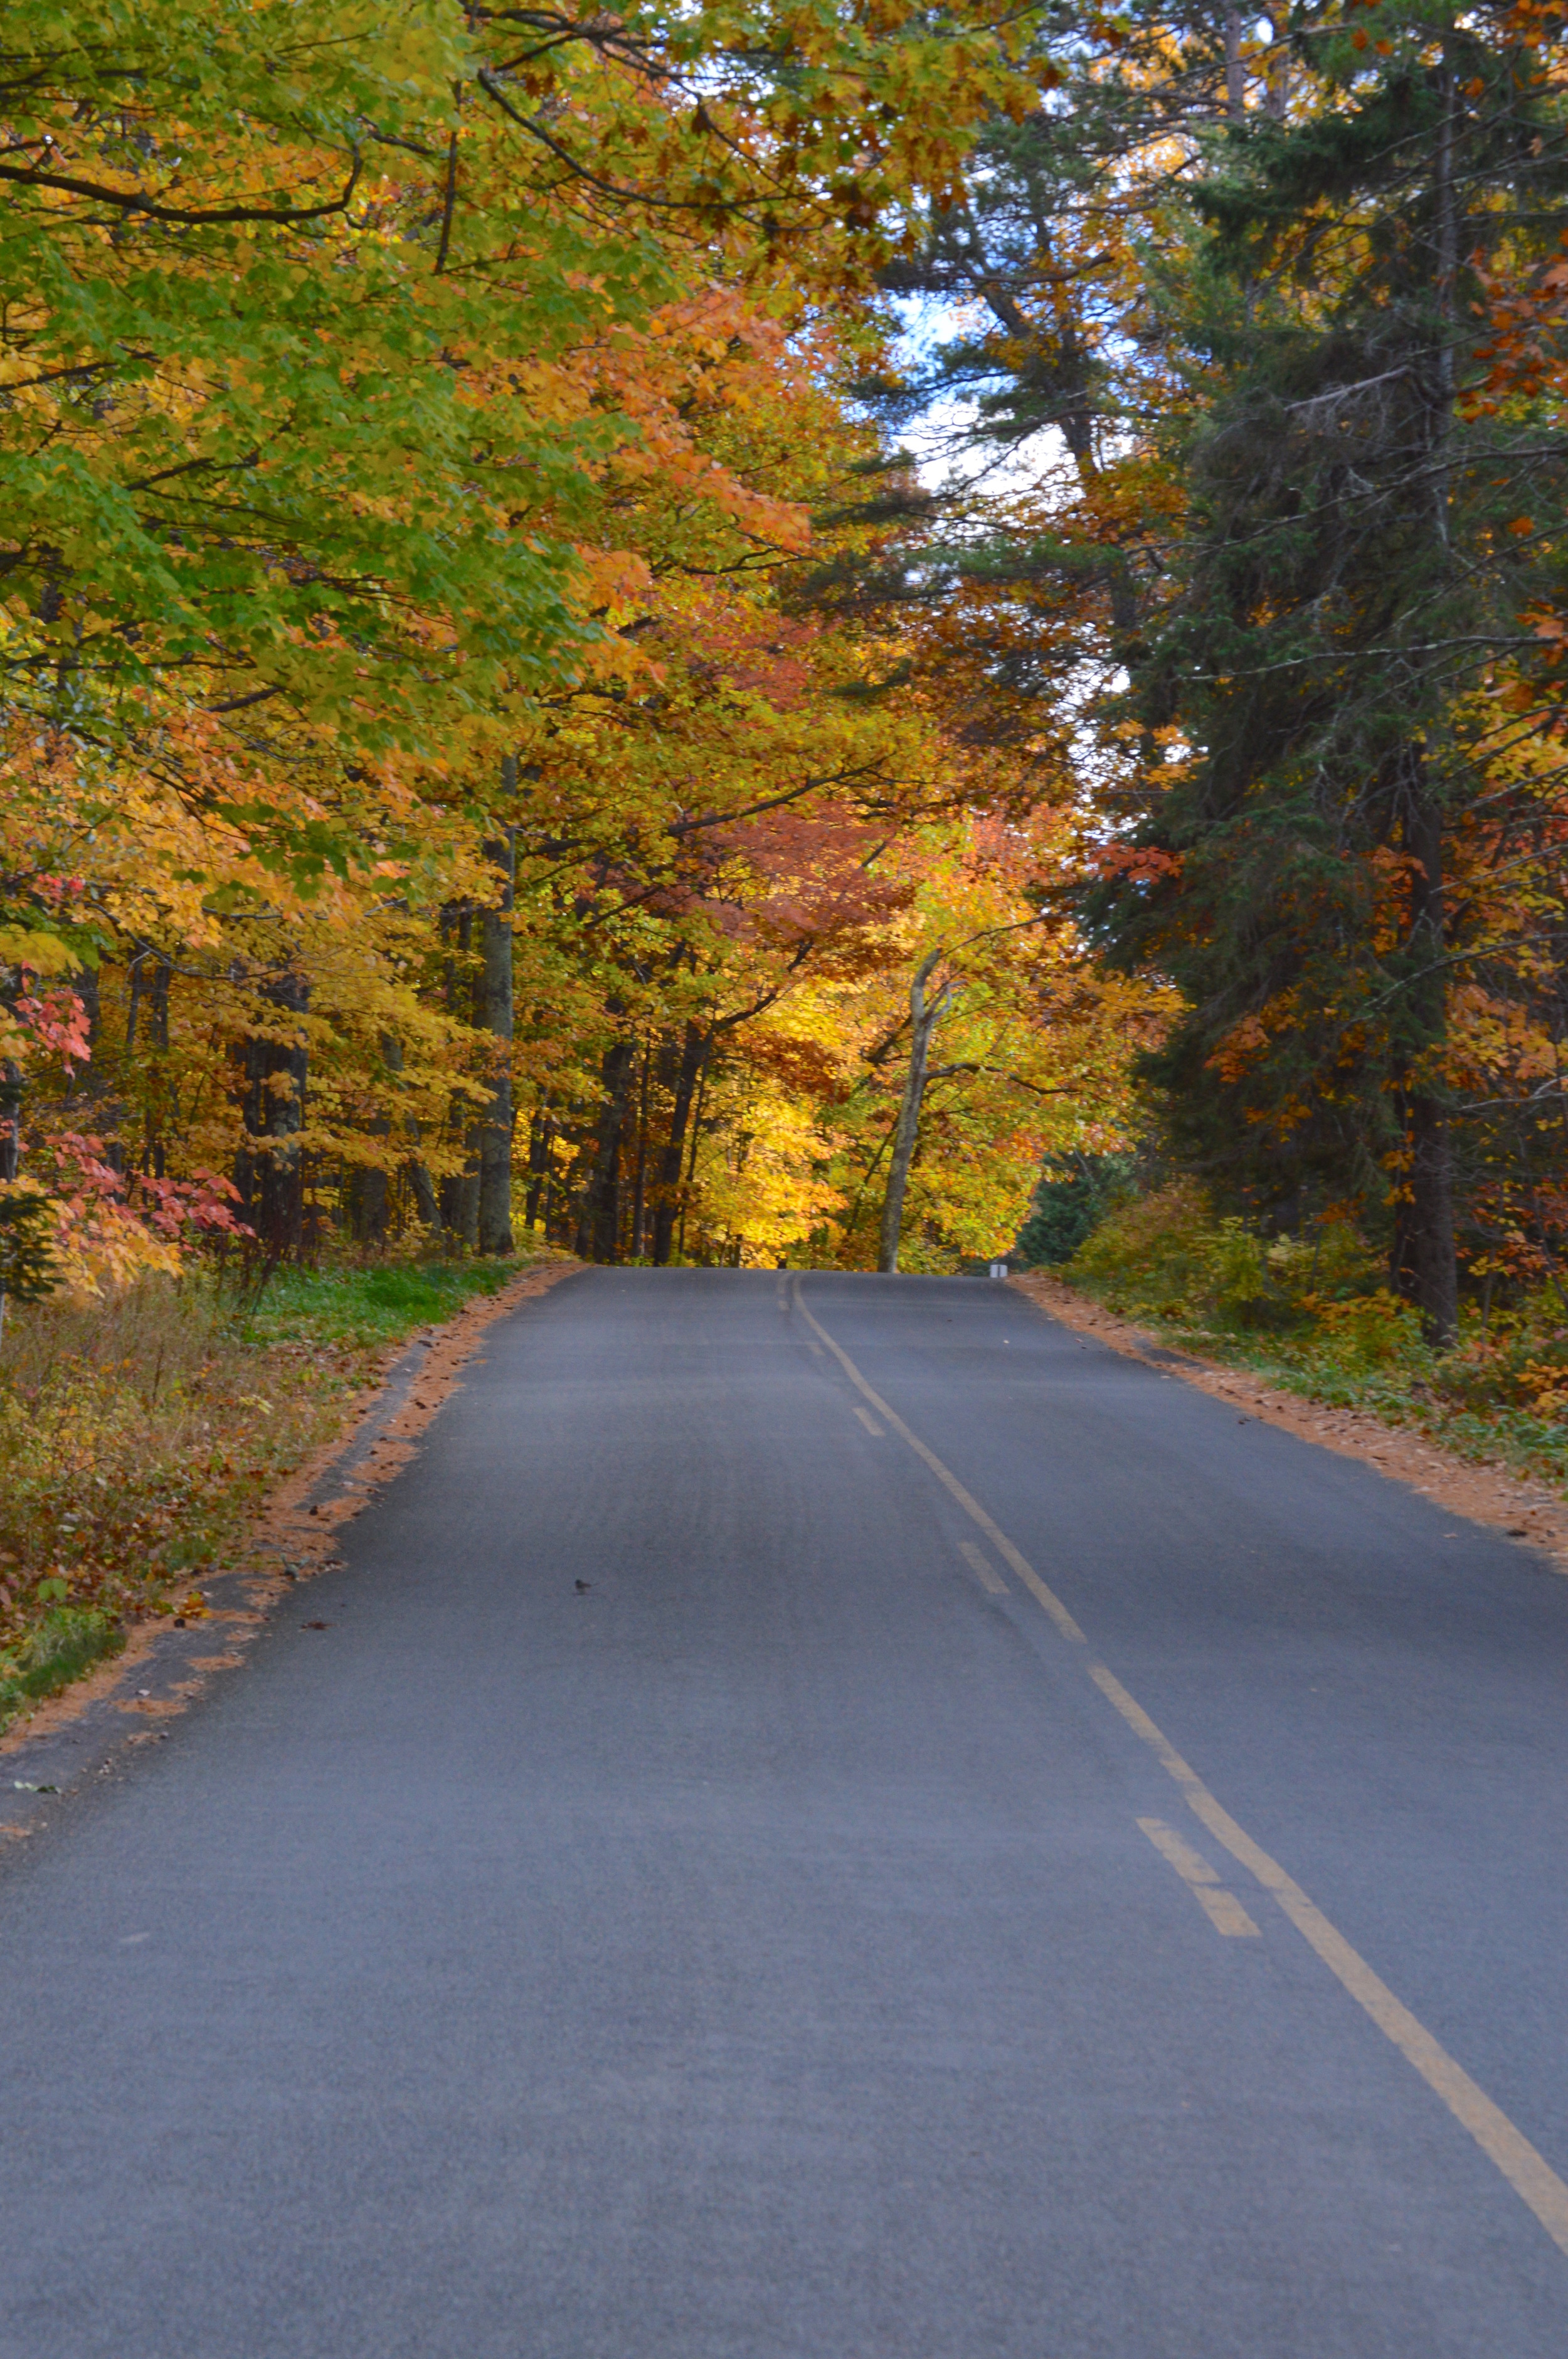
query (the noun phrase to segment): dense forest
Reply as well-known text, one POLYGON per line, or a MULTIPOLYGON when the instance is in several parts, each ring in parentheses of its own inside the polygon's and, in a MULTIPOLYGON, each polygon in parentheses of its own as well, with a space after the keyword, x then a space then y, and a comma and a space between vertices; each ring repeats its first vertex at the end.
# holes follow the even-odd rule
POLYGON ((1258 1241, 1349 1231, 1442 1349, 1471 1300, 1557 1284, 1568 1216, 1563 1092, 1568 599, 1568 113, 1560 13, 1533 0, 1301 0, 1290 10, 723 0, 678 11, 161 0, 59 10, 17 0, 3 36, 0 601, 5 792, 0 817, 0 1268, 11 1299, 109 1287, 204 1256, 251 1279, 333 1253, 506 1256, 530 1236, 593 1259, 954 1268, 1012 1244, 1038 1180, 1182 1190, 1258 1241))

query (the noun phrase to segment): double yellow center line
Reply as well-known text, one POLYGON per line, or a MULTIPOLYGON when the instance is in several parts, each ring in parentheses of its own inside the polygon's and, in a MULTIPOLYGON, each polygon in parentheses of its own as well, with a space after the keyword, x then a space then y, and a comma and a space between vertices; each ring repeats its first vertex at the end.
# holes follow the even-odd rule
MULTIPOLYGON (((1462 2124, 1563 2251, 1568 2255, 1568 2184, 1394 1994, 1288 1874, 1234 1820, 1108 1667, 1090 1661, 1087 1675, 1125 1723, 1153 1753, 1201 1824, 1271 1897, 1353 1998, 1462 2124)), ((884 1424, 906 1442, 982 1533, 1069 1643, 1087 1646, 1086 1635, 1072 1614, 965 1486, 865 1379, 856 1365, 806 1307, 798 1275, 793 1281, 794 1300, 804 1320, 884 1424)), ((1216 1881, 1206 1863, 1160 1821, 1138 1823, 1195 1892, 1215 1921, 1216 1881), (1195 1867, 1190 1875, 1179 1854, 1195 1867)), ((1220 1924, 1219 1930, 1257 1930, 1232 1895, 1222 1895, 1244 1923, 1220 1924)), ((983 1579, 983 1559, 966 1544, 963 1552, 983 1579)))

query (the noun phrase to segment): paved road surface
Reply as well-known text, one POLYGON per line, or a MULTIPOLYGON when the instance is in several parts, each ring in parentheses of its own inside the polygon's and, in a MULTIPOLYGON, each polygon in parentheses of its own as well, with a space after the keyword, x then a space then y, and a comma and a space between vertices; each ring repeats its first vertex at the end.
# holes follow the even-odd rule
POLYGON ((1528 1551, 1058 1326, 985 1281, 598 1270, 569 1280, 499 1328, 412 1467, 347 1534, 347 1562, 290 1614, 124 1779, 70 1807, 0 1882, 0 2351, 6 2359, 1563 2359, 1568 2336, 1568 1588, 1528 1551))

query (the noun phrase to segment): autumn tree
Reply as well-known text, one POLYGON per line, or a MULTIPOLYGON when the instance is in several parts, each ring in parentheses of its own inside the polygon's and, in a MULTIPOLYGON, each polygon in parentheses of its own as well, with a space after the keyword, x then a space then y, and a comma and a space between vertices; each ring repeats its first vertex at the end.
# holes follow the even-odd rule
MULTIPOLYGON (((74 971, 91 1023, 108 1170, 154 1185, 225 1136, 243 1204, 279 1250, 308 1242, 324 1180, 362 1234, 383 1229, 394 1197, 429 1220, 442 1187, 476 1201, 475 1241, 505 1242, 514 1073, 588 1076, 607 999, 582 985, 586 958, 533 922, 545 869, 570 866, 613 904, 662 865, 636 789, 568 812, 553 754, 594 711, 661 694, 636 640, 706 560, 692 515, 719 514, 764 569, 799 537, 785 499, 746 481, 724 439, 815 302, 866 281, 908 196, 945 186, 974 120, 1011 95, 1017 30, 964 7, 776 21, 767 8, 583 19, 416 7, 382 16, 192 5, 8 19, 0 81, 11 279, 4 342, 6 640, 8 989, 25 1001, 28 976, 74 971), (507 1055, 505 937, 527 1020, 507 1055), (49 897, 58 875, 76 878, 66 924, 49 897), (505 907, 520 834, 522 906, 505 907), (140 1172, 112 1134, 129 1118, 140 1172)), ((655 799, 655 826, 709 835, 757 799, 738 771, 718 805, 655 799)))

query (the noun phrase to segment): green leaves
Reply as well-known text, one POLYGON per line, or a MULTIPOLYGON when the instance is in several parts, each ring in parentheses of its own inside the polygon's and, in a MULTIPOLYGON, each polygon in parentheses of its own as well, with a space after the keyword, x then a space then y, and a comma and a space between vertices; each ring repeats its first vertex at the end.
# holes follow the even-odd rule
POLYGON ((13 1183, 0 1185, 0 1296, 17 1303, 43 1299, 53 1288, 56 1279, 54 1207, 42 1192, 13 1183))

